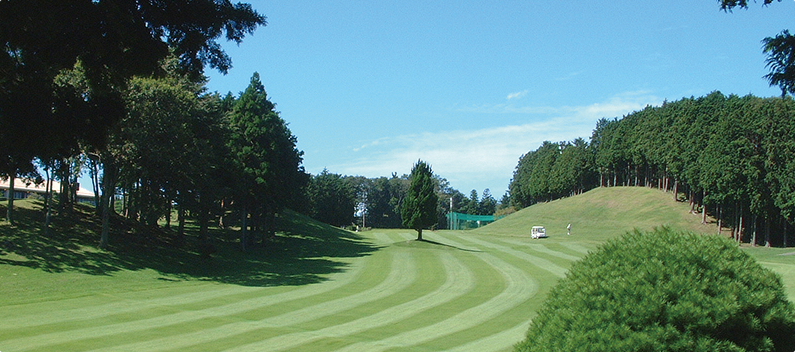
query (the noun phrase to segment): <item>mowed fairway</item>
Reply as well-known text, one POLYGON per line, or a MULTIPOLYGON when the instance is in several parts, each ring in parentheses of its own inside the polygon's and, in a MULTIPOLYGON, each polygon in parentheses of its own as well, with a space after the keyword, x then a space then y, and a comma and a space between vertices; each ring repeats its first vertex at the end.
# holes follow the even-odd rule
MULTIPOLYGON (((645 203, 662 203, 674 210, 656 223, 684 228, 699 227, 697 218, 687 214, 687 204, 675 203, 662 192, 644 189, 616 189, 613 194, 592 193, 532 207, 478 230, 424 232, 425 241, 417 242, 414 230, 374 230, 355 234, 350 240, 373 249, 356 255, 307 257, 302 260, 333 264, 337 269, 319 273, 313 282, 259 283, 191 278, 150 268, 119 270, 104 274, 69 271, 48 271, 19 264, 26 262, 12 253, 0 255, 0 351, 436 351, 508 351, 521 340, 533 316, 551 287, 564 276, 570 265, 606 239, 623 233, 632 222, 612 223, 611 212, 634 218, 646 213, 645 203), (530 240, 526 230, 535 223, 549 226, 550 239, 530 240), (592 211, 610 221, 610 230, 585 217, 592 211), (584 206, 608 196, 616 200, 608 205, 592 205, 602 210, 588 210, 584 206), (565 222, 574 222, 572 236, 565 236, 565 222), (681 210, 685 214, 682 221, 675 220, 681 210)), ((795 268, 795 255, 785 255, 793 249, 754 250, 775 270, 785 274, 791 298, 795 268)), ((297 262, 276 261, 272 265, 293 265, 297 262)), ((644 222, 636 223, 641 229, 651 225, 644 222)), ((301 236, 304 241, 318 240, 309 236, 301 236)))

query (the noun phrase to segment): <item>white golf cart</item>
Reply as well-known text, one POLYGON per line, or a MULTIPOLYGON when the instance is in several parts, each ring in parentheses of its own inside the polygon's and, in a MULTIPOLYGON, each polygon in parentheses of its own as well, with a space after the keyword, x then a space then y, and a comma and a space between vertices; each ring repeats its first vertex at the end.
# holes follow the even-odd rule
POLYGON ((531 235, 532 239, 547 238, 548 236, 546 235, 545 228, 542 226, 533 226, 531 231, 531 235))

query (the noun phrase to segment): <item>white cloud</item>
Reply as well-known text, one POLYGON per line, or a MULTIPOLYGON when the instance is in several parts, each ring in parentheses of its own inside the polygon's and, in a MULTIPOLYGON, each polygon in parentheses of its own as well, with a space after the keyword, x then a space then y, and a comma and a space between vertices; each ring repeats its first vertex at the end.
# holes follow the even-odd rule
POLYGON ((426 132, 388 137, 375 140, 353 149, 349 161, 327 167, 333 172, 350 175, 362 175, 368 177, 388 176, 395 172, 400 175, 409 173, 411 167, 419 158, 431 164, 435 173, 448 179, 453 187, 466 193, 473 188, 481 192, 488 187, 497 198, 506 190, 520 156, 539 147, 543 141, 569 141, 579 137, 588 139, 598 119, 605 117, 619 117, 643 108, 647 105, 659 105, 661 100, 645 91, 621 93, 602 102, 581 106, 545 107, 516 107, 504 105, 497 105, 466 108, 468 112, 536 114, 544 116, 526 124, 491 127, 474 130, 460 130, 440 132, 426 132))
POLYGON ((522 97, 526 95, 529 91, 530 90, 523 90, 525 91, 516 92, 508 94, 506 98, 508 100, 517 99, 522 97))
POLYGON ((649 105, 661 105, 662 99, 651 94, 647 91, 633 91, 631 92, 625 92, 614 96, 603 102, 580 106, 560 106, 556 107, 548 106, 517 106, 508 104, 475 105, 456 109, 458 111, 472 113, 497 114, 545 114, 554 117, 586 117, 584 118, 620 117, 630 112, 640 110, 649 105))

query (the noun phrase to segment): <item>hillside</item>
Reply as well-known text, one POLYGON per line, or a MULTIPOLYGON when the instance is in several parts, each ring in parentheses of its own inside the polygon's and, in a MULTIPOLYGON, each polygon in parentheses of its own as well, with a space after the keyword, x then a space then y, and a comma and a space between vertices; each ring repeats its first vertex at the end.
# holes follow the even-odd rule
MULTIPOLYGON (((686 202, 675 202, 671 194, 643 187, 606 187, 595 189, 580 195, 539 204, 528 207, 472 232, 481 235, 517 237, 529 237, 530 228, 536 225, 545 226, 552 242, 574 245, 589 249, 594 249, 606 240, 620 235, 635 228, 646 230, 661 226, 707 234, 717 234, 717 226, 714 218, 708 218, 707 224, 701 224, 701 214, 690 214, 690 205, 686 202), (572 236, 566 236, 566 225, 572 223, 572 236)), ((775 248, 753 247, 743 243, 742 248, 764 266, 778 273, 781 277, 791 298, 795 296, 795 252, 792 248, 775 248)), ((722 234, 729 237, 729 230, 724 228, 722 234)))
POLYGON ((578 240, 600 243, 610 238, 636 228, 643 230, 665 225, 673 228, 687 230, 699 233, 717 233, 717 228, 712 218, 705 226, 700 223, 700 214, 689 214, 689 204, 684 202, 674 202, 672 194, 643 187, 607 187, 597 189, 575 196, 530 206, 477 230, 478 233, 514 236, 527 236, 531 227, 536 225, 545 226, 550 236, 566 235, 566 225, 572 223, 572 236, 577 236, 578 240))

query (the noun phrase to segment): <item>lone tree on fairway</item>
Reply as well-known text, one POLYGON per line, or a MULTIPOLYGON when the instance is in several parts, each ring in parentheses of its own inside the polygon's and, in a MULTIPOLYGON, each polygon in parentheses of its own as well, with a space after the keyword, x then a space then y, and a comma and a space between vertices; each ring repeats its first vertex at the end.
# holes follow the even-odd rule
POLYGON ((634 232, 608 242, 573 266, 565 278, 550 292, 546 301, 534 319, 525 340, 516 346, 516 351, 791 351, 795 348, 795 310, 787 298, 779 277, 758 264, 731 241, 722 237, 675 232, 663 227, 650 233, 634 232))
POLYGON ((438 197, 434 189, 433 173, 430 166, 424 162, 420 160, 413 166, 409 179, 410 184, 404 201, 401 210, 402 223, 404 227, 416 229, 418 233, 418 240, 422 240, 422 229, 436 223, 436 208, 438 201, 438 197))

